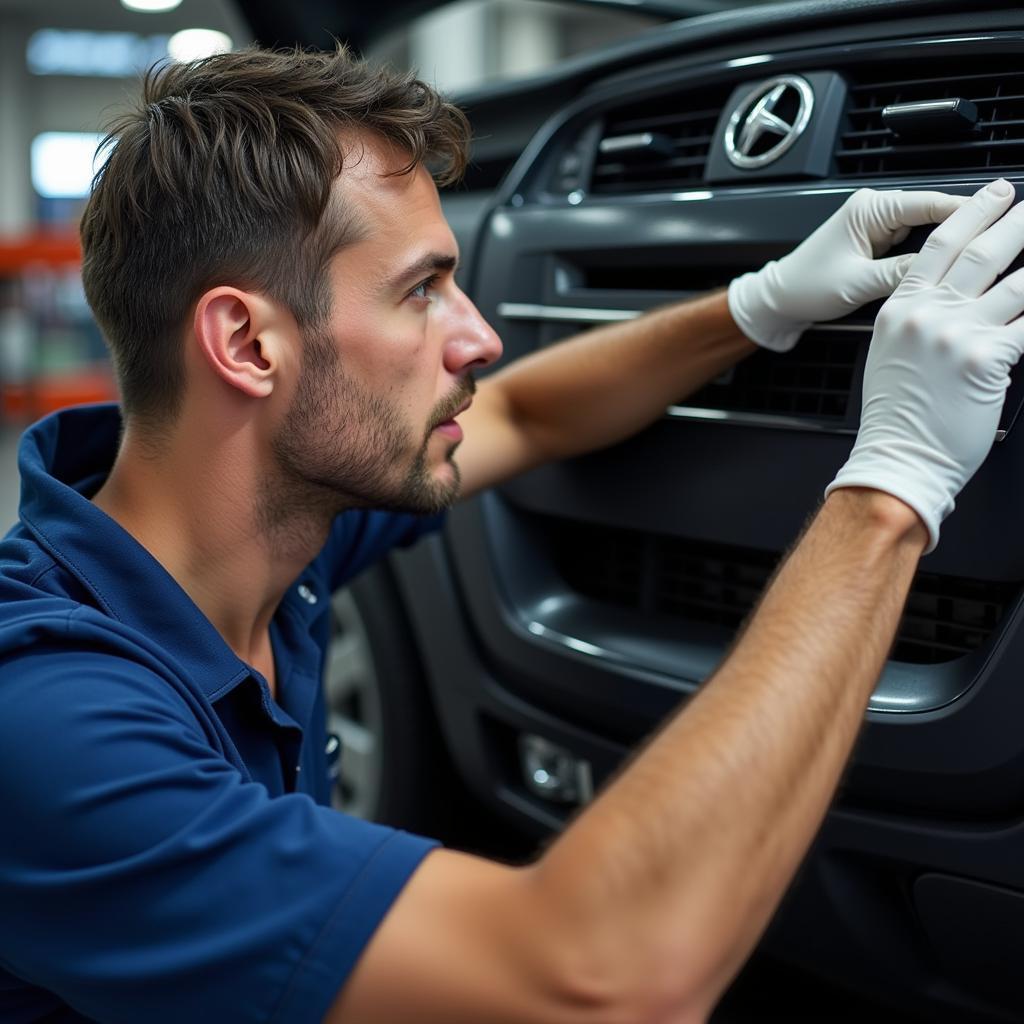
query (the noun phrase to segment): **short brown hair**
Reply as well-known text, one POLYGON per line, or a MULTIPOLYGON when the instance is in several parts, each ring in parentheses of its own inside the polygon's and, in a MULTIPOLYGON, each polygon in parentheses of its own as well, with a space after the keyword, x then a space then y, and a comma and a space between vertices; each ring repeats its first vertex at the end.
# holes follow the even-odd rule
POLYGON ((333 52, 246 49, 193 62, 160 64, 145 75, 140 106, 111 123, 105 144, 113 147, 95 182, 81 222, 84 291, 111 349, 125 413, 153 426, 165 422, 178 411, 185 386, 181 336, 191 305, 209 288, 224 283, 257 290, 288 305, 303 330, 321 324, 331 311, 325 269, 330 256, 352 237, 353 214, 331 203, 331 185, 343 167, 342 133, 354 129, 375 133, 409 155, 399 174, 429 161, 440 185, 459 179, 466 164, 470 130, 463 114, 415 76, 369 65, 340 47, 333 52))

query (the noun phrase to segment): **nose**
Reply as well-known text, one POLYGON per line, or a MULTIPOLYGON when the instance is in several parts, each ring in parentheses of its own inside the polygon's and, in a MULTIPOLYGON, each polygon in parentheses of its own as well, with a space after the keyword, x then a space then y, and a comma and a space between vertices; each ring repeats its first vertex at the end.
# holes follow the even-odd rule
POLYGON ((450 319, 446 327, 446 336, 444 352, 444 364, 448 372, 456 375, 466 371, 482 368, 495 362, 502 355, 502 342, 496 333, 482 316, 472 301, 456 286, 450 304, 450 319))

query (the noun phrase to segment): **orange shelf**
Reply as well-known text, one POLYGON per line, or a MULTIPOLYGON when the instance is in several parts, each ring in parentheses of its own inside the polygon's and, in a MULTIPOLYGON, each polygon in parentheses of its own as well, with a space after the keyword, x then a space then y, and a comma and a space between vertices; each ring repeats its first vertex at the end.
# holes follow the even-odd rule
POLYGON ((31 265, 43 265, 56 268, 78 266, 81 261, 81 246, 76 234, 62 233, 38 233, 16 238, 0 238, 0 274, 8 274, 20 271, 31 265))
POLYGON ((112 400, 116 398, 116 388, 110 372, 100 369, 55 375, 41 376, 23 385, 0 385, 0 414, 8 421, 26 422, 34 420, 66 406, 84 403, 112 400))

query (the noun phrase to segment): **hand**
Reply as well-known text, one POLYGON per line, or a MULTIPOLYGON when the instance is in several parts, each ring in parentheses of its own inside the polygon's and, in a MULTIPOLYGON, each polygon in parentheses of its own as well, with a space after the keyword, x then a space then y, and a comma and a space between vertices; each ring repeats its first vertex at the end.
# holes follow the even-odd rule
POLYGON ((728 291, 729 308, 735 322, 747 337, 766 348, 778 351, 790 350, 810 323, 838 318, 873 300, 890 295, 905 273, 914 254, 881 259, 874 258, 905 238, 911 227, 942 222, 964 203, 966 198, 937 192, 876 191, 862 188, 789 255, 732 281, 728 291))
POLYGON ((861 424, 853 452, 825 494, 839 487, 860 486, 888 492, 914 508, 930 533, 929 552, 937 545, 941 521, 952 511, 956 496, 981 464, 994 441, 1011 369, 1024 350, 1024 269, 993 285, 1024 246, 1024 203, 1003 216, 1013 201, 1014 189, 1002 179, 986 187, 933 232, 877 318, 865 370, 861 424))

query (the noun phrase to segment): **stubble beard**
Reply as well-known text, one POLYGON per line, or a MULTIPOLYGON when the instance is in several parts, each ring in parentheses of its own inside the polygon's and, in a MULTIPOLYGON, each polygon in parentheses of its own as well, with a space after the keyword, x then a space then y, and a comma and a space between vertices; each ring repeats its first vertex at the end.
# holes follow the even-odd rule
POLYGON ((369 391, 342 371, 332 339, 312 332, 304 340, 302 368, 294 400, 271 444, 277 471, 264 484, 258 519, 273 533, 283 526, 301 530, 302 520, 319 533, 334 516, 348 508, 362 507, 433 516, 448 508, 459 497, 460 472, 453 458, 458 443, 452 444, 445 458, 451 470, 447 480, 433 477, 428 459, 433 430, 454 415, 476 389, 471 375, 461 379, 458 388, 434 407, 423 439, 410 461, 409 453, 416 443, 413 429, 403 422, 399 412, 382 397, 369 391), (404 462, 409 466, 403 473, 399 469, 404 462))

